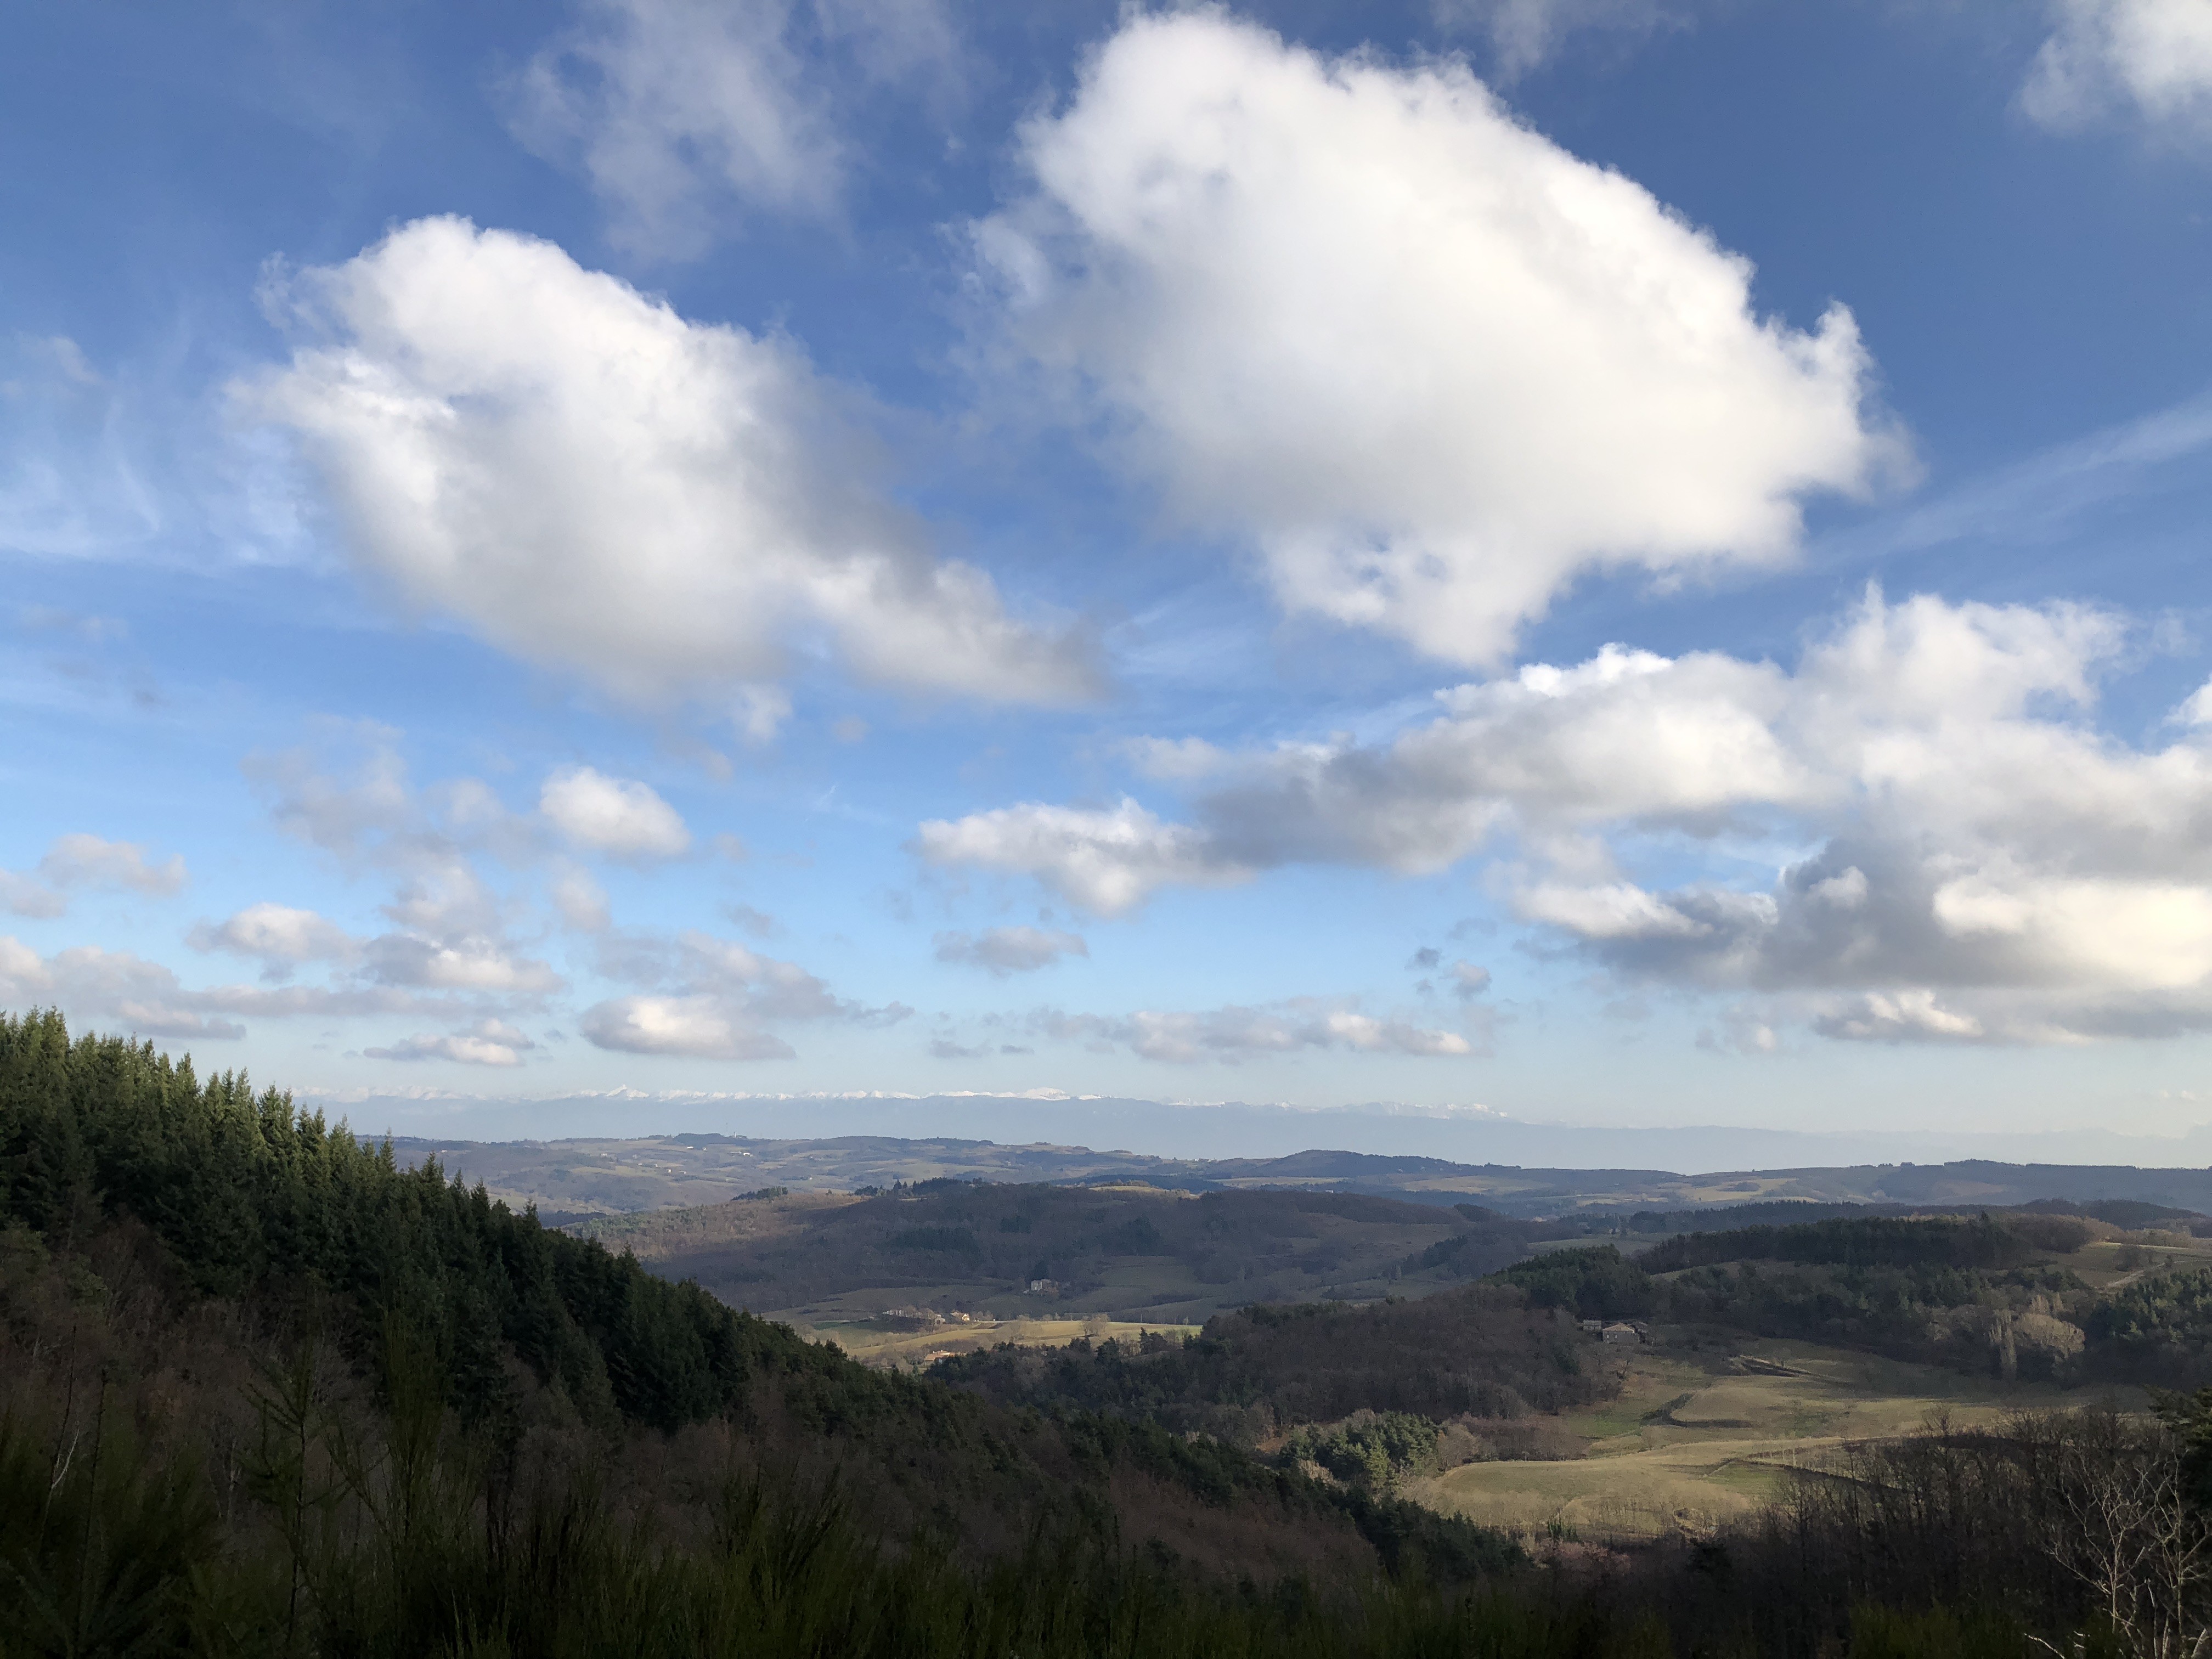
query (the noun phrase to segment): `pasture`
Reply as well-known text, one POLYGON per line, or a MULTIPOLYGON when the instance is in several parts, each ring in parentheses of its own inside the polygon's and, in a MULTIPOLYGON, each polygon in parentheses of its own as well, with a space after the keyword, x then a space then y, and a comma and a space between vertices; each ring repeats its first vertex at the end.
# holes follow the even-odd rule
POLYGON ((1747 1339, 1717 1348, 1664 1342, 1636 1351, 1622 1395, 1592 1411, 1562 1419, 1585 1443, 1583 1455, 1562 1460, 1475 1462, 1407 1484, 1405 1495, 1437 1510, 1534 1538, 1570 1536, 1593 1541, 1624 1541, 1681 1531, 1701 1534, 1749 1512, 1774 1494, 1793 1469, 1820 1471, 1828 1453, 1850 1442, 1899 1437, 1943 1416, 1956 1423, 1994 1421, 2013 1409, 2112 1403, 2134 1410, 2144 1403, 2136 1390, 2008 1384, 1850 1351, 1787 1340, 1747 1339))

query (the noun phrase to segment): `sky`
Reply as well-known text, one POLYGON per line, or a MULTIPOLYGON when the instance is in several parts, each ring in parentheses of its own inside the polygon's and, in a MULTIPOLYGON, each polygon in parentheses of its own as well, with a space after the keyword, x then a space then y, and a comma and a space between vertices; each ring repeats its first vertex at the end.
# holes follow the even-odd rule
POLYGON ((1518 1123, 1917 1136, 2183 1135, 2212 1120, 2212 0, 1472 0, 1226 8, 775 0, 131 8, 33 2, 0 24, 0 1008, 54 1007, 398 1130, 491 1136, 834 1126, 860 1097, 931 1097, 912 1132, 1054 1134, 1070 1097, 1298 1108, 1417 1150, 1422 1124, 1518 1123))

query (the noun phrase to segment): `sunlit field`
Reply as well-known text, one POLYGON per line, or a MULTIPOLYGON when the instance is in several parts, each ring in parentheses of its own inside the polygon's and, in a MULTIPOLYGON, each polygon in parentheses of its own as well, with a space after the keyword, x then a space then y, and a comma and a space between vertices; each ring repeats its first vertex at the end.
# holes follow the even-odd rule
POLYGON ((1133 1341, 1155 1332, 1179 1340, 1198 1334, 1199 1325, 1118 1321, 1095 1317, 979 1319, 970 1323, 950 1323, 920 1332, 888 1329, 869 1321, 837 1321, 794 1326, 803 1337, 831 1342, 848 1356, 867 1365, 885 1368, 921 1368, 937 1358, 1008 1343, 1024 1347, 1059 1347, 1080 1338, 1133 1341))
POLYGON ((1848 1443, 1895 1438, 1946 1418, 1958 1425, 1994 1421, 2014 1409, 2082 1405, 2108 1400, 2132 1410, 2145 1404, 2139 1390, 2104 1388, 2074 1389, 1966 1377, 1952 1371, 1802 1342, 1753 1340, 1699 1349, 1670 1342, 1638 1352, 1622 1395, 1595 1411, 1567 1418, 1565 1425, 1588 1439, 1584 1455, 1562 1461, 1482 1462, 1407 1483, 1406 1494, 1439 1510, 1533 1537, 1574 1537, 1596 1541, 1656 1537, 1673 1531, 1704 1532, 1748 1514, 1773 1494, 1790 1468, 1820 1469, 1827 1455, 1848 1443))

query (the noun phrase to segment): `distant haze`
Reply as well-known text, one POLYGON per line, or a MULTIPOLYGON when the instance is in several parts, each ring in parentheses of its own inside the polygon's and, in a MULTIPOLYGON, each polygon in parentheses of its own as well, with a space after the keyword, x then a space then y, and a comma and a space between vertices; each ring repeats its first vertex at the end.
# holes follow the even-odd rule
POLYGON ((1042 1142, 1176 1158, 1273 1158, 1315 1148, 1561 1169, 1636 1168, 1678 1171, 1773 1169, 1983 1158, 2014 1163, 2124 1164, 2166 1168, 2212 1167, 2212 1126, 2171 1137, 2082 1129, 2045 1133, 1814 1133, 1734 1127, 1595 1127, 1370 1107, 1314 1110, 1239 1103, 1193 1106, 1129 1098, 1054 1099, 978 1096, 754 1098, 632 1094, 531 1099, 379 1096, 315 1102, 363 1133, 495 1140, 713 1133, 781 1139, 859 1135, 968 1138, 1016 1145, 1042 1142))

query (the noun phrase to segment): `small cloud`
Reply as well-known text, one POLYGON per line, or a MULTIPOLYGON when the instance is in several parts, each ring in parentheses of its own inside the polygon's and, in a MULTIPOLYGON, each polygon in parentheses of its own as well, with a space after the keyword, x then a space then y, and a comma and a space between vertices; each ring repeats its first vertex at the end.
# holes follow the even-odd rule
POLYGON ((932 1057, 942 1060, 963 1060, 981 1057, 988 1051, 983 1047, 964 1047, 948 1040, 940 1038, 932 1042, 928 1051, 932 1057))
POLYGON ((66 911, 68 902, 66 896, 28 876, 0 869, 0 907, 16 915, 40 919, 59 916, 66 911))
POLYGON ((732 1060, 789 1059, 795 1054, 788 1044, 769 1032, 751 1026, 743 1009, 710 994, 672 996, 631 996, 605 1001, 586 1011, 580 1024, 586 1039, 601 1048, 642 1054, 732 1060))
POLYGON ((1442 952, 1435 947, 1423 947, 1414 952, 1407 963, 1408 970, 1425 972, 1436 969, 1442 963, 1442 952))
POLYGON ((2020 94, 2021 106, 2028 118, 2052 131, 2074 131, 2124 110, 2179 138, 2201 139, 2212 132, 2212 35, 2201 0, 2065 0, 2052 8, 2060 25, 2042 46, 2020 94))
POLYGON ((1228 763, 1229 757, 1217 746, 1195 736, 1173 739, 1152 737, 1142 737, 1127 739, 1119 747, 1134 767, 1146 776, 1164 781, 1183 781, 1202 778, 1218 772, 1228 763))
POLYGON ((167 896, 180 890, 188 878, 182 855, 175 855, 158 865, 149 863, 145 848, 137 843, 111 842, 85 832, 58 836, 41 861, 39 874, 57 888, 87 886, 129 889, 150 896, 167 896))
POLYGON ((258 958, 263 963, 264 979, 288 979, 296 964, 311 960, 343 960, 358 954, 360 945, 341 927, 313 911, 262 902, 238 912, 220 924, 201 921, 188 932, 185 942, 193 950, 258 958))
POLYGON ((613 779, 586 765, 557 770, 547 778, 541 791, 540 811, 572 844, 620 859, 663 859, 678 857, 690 848, 691 836, 682 818, 650 786, 641 781, 613 779))
POLYGON ((1488 989, 1492 981, 1492 975, 1486 968, 1461 960, 1452 963, 1449 969, 1450 988, 1455 994, 1463 1000, 1468 1000, 1481 994, 1488 989))
POLYGON ((757 938, 768 939, 778 936, 784 931, 782 926, 773 915, 747 905, 734 903, 723 907, 724 915, 745 932, 757 938))
POLYGON ((998 976, 1035 971, 1052 965, 1066 956, 1088 957, 1087 943, 1075 933, 1019 926, 989 929, 980 934, 951 932, 938 933, 934 939, 936 957, 940 962, 979 967, 998 976))
POLYGON ((831 727, 831 734, 837 742, 847 744, 856 744, 864 741, 869 734, 870 729, 866 721, 857 717, 848 716, 837 720, 831 727))
POLYGON ((523 1065, 521 1054, 538 1046, 518 1029, 500 1020, 487 1018, 468 1030, 445 1036, 414 1036, 386 1047, 370 1048, 362 1051, 367 1058, 394 1061, 441 1060, 465 1064, 505 1067, 523 1065))
POLYGON ((782 688, 770 684, 740 687, 732 714, 732 723, 745 741, 757 746, 772 743, 793 710, 790 697, 782 688))

